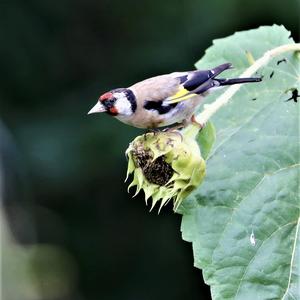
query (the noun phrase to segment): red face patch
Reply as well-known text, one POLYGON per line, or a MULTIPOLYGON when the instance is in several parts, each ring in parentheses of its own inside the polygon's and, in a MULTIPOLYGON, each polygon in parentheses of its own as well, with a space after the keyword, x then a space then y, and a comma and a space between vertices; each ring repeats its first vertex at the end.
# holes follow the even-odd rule
POLYGON ((111 107, 109 110, 112 115, 117 115, 118 114, 118 110, 114 107, 111 107))
POLYGON ((100 101, 102 101, 110 99, 114 96, 113 95, 111 92, 108 92, 106 93, 101 96, 100 97, 100 101))

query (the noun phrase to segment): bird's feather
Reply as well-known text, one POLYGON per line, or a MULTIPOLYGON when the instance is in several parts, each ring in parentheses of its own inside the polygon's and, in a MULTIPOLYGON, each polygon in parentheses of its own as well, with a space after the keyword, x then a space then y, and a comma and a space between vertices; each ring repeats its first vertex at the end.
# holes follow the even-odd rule
POLYGON ((168 98, 167 101, 168 104, 172 104, 176 103, 192 98, 192 97, 200 94, 217 85, 219 85, 212 80, 217 76, 224 71, 232 67, 228 62, 224 64, 220 65, 213 69, 209 70, 192 71, 188 72, 188 76, 180 76, 181 82, 181 89, 174 95, 168 98))
POLYGON ((192 93, 186 89, 182 86, 181 86, 179 90, 176 94, 172 96, 167 98, 166 101, 167 104, 172 104, 180 102, 184 100, 186 100, 196 95, 197 94, 192 93))

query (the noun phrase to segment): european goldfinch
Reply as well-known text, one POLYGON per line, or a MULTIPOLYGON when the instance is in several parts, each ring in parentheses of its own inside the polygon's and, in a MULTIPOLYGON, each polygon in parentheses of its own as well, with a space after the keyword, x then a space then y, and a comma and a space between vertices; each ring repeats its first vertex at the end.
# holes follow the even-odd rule
POLYGON ((226 63, 209 70, 199 70, 184 72, 176 72, 164 75, 153 77, 137 83, 127 88, 120 88, 112 90, 102 95, 95 106, 89 112, 89 114, 94 113, 105 112, 126 124, 139 128, 146 128, 151 129, 179 123, 185 126, 193 121, 193 115, 197 106, 200 104, 205 95, 216 88, 228 85, 252 82, 259 82, 262 78, 235 78, 231 79, 215 78, 222 72, 232 67, 231 63, 226 63))

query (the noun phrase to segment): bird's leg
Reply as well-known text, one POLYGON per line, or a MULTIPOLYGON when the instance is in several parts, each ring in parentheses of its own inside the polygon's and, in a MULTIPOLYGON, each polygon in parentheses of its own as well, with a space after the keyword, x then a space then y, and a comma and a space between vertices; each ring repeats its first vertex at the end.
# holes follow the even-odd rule
POLYGON ((205 124, 202 124, 196 121, 195 115, 192 115, 191 119, 191 123, 192 123, 197 126, 199 126, 200 130, 201 131, 205 126, 205 124))
POLYGON ((183 123, 179 123, 181 124, 178 124, 172 127, 165 128, 163 131, 165 132, 169 132, 178 131, 178 129, 181 129, 185 127, 185 124, 183 123))
POLYGON ((153 133, 155 136, 159 131, 159 129, 155 128, 148 128, 146 132, 144 134, 144 139, 146 142, 147 138, 147 134, 149 133, 153 133))
POLYGON ((163 131, 163 132, 172 133, 179 135, 181 139, 181 141, 183 141, 183 137, 179 129, 181 129, 185 127, 184 123, 181 123, 179 124, 169 128, 165 128, 163 131))

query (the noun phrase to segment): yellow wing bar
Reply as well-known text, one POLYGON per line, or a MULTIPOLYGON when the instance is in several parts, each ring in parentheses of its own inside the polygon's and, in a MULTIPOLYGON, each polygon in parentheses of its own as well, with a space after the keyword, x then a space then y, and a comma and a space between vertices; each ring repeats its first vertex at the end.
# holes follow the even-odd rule
POLYGON ((186 89, 182 87, 176 94, 168 98, 167 101, 170 104, 172 104, 180 102, 188 99, 196 95, 197 94, 192 93, 186 89))

